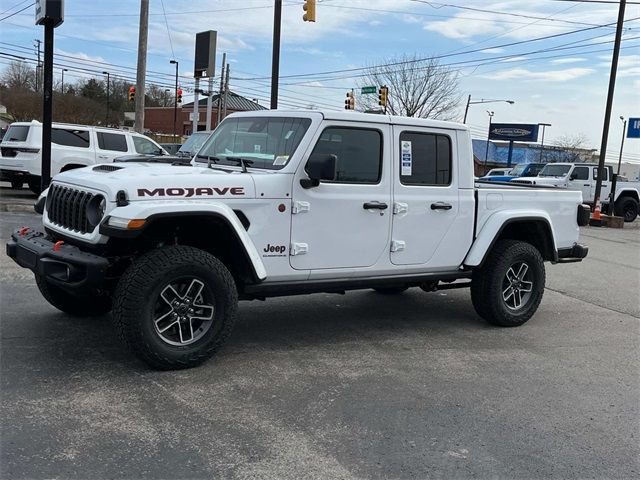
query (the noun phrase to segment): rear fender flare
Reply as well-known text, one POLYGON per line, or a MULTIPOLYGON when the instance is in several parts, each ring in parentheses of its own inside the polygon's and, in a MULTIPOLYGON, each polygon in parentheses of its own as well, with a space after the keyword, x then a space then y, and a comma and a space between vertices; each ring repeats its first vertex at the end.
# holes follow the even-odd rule
POLYGON ((475 239, 472 246, 464 260, 463 265, 467 267, 477 267, 482 265, 487 255, 490 251, 504 229, 510 224, 525 221, 542 221, 546 223, 551 233, 551 239, 554 258, 557 258, 557 249, 555 243, 555 232, 550 218, 547 212, 541 211, 513 211, 505 210, 493 214, 485 223, 475 239))

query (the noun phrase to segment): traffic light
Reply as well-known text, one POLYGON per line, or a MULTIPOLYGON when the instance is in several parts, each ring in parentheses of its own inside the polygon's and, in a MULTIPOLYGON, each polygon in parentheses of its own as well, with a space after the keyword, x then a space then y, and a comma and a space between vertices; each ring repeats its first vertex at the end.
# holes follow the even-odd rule
POLYGON ((384 86, 381 86, 378 92, 379 94, 379 105, 384 107, 386 108, 388 100, 388 87, 384 86))
POLYGON ((135 86, 130 86, 128 94, 128 100, 129 102, 133 102, 135 100, 135 96, 136 90, 135 86))
POLYGON ((178 103, 182 103, 182 99, 183 91, 182 89, 177 89, 176 94, 176 102, 178 103))
POLYGON ((305 0, 303 5, 303 9, 305 12, 302 19, 306 22, 316 22, 316 0, 305 0))
POLYGON ((355 98, 354 93, 355 92, 351 91, 349 93, 348 91, 346 95, 347 99, 345 101, 345 109, 350 110, 354 110, 355 108, 355 98))

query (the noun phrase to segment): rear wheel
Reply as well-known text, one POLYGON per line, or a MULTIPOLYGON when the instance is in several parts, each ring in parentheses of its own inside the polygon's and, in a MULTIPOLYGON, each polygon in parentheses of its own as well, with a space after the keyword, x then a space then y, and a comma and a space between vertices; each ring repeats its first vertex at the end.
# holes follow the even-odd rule
POLYGON ((471 291, 472 302, 477 313, 489 323, 500 326, 520 326, 530 319, 536 311, 543 296, 545 283, 545 271, 543 258, 535 247, 525 242, 513 240, 499 240, 489 254, 482 268, 473 272, 471 291))
POLYGON ((630 197, 624 197, 618 200, 615 204, 615 212, 617 216, 624 217, 624 222, 633 222, 637 218, 639 210, 639 205, 638 201, 634 198, 630 197))
POLYGON ((87 294, 81 295, 74 295, 55 285, 47 281, 43 276, 36 274, 35 277, 37 286, 45 299, 53 306, 63 312, 76 316, 99 316, 108 313, 112 306, 111 299, 108 295, 103 296, 87 294))
POLYGON ((159 369, 177 369, 193 367, 200 364, 212 356, 230 335, 234 324, 237 307, 237 292, 234 280, 227 268, 214 256, 196 248, 184 246, 174 246, 151 251, 138 259, 123 275, 116 289, 113 317, 119 335, 136 355, 152 367, 159 369))

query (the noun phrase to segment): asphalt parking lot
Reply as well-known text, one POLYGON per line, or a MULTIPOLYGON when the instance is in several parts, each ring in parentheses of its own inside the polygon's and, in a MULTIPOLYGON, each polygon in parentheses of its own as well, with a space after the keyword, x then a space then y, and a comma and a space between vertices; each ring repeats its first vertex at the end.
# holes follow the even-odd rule
MULTIPOLYGON (((108 316, 87 320, 74 319, 50 307, 37 291, 31 273, 21 269, 3 254, 0 258, 1 477, 6 478, 314 478, 638 478, 640 468, 640 220, 622 230, 583 228, 582 241, 590 246, 590 256, 581 264, 548 266, 548 287, 537 315, 520 329, 493 328, 477 318, 466 290, 426 293, 416 288, 394 298, 360 290, 343 296, 323 294, 240 304, 238 323, 230 341, 215 358, 197 369, 173 372, 152 372, 132 356, 116 338, 108 316)), ((40 224, 35 214, 2 212, 0 216, 0 241, 4 244, 13 228, 40 224)))

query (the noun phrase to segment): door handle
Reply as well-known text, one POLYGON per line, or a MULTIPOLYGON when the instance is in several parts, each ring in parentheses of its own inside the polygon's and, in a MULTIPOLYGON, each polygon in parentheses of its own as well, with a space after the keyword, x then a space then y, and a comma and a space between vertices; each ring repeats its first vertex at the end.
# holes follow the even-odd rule
POLYGON ((583 184, 583 186, 587 186, 588 187, 592 185, 590 184, 583 184))
POLYGON ((363 204, 363 208, 369 210, 385 210, 389 207, 386 203, 376 202, 367 202, 363 204))
POLYGON ((104 155, 98 155, 98 158, 103 159, 108 159, 108 156, 104 155))
POLYGON ((452 205, 444 202, 435 202, 437 203, 432 203, 430 207, 432 211, 433 210, 450 210, 452 209, 452 205))

